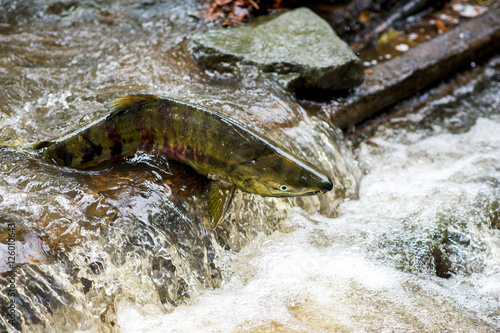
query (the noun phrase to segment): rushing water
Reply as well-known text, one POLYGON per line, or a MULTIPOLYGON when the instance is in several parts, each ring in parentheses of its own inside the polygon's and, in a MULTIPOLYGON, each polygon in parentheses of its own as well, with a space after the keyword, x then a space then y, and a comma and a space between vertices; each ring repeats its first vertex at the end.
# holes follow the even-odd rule
POLYGON ((237 254, 228 251, 216 261, 225 277, 220 288, 206 291, 168 314, 152 313, 129 302, 119 304, 118 321, 124 332, 168 331, 173 332, 314 332, 355 331, 497 332, 500 327, 500 85, 500 59, 496 58, 483 75, 449 95, 435 100, 403 117, 395 118, 358 146, 357 157, 366 174, 362 179, 358 199, 345 201, 341 206, 339 216, 331 219, 320 214, 310 215, 297 208, 286 218, 286 229, 267 235, 261 234, 237 254))
POLYGON ((333 217, 339 204, 346 196, 355 196, 359 172, 339 133, 317 118, 308 116, 305 110, 281 88, 260 75, 254 68, 241 67, 232 75, 203 71, 187 52, 188 37, 205 29, 202 9, 194 2, 83 1, 79 2, 42 1, 24 2, 2 2, 0 45, 0 141, 23 139, 25 146, 55 137, 105 112, 103 103, 118 97, 135 93, 156 93, 208 106, 242 121, 318 165, 334 178, 335 190, 325 195, 299 199, 273 199, 238 193, 232 205, 228 221, 216 230, 209 230, 203 225, 208 209, 202 189, 207 180, 184 166, 157 156, 139 154, 130 160, 86 171, 58 167, 25 149, 0 149, 0 245, 2 256, 0 267, 0 303, 2 310, 0 326, 27 331, 109 331, 117 327, 117 312, 120 301, 129 301, 144 309, 171 311, 205 289, 220 287, 226 272, 216 263, 228 250, 236 253, 260 233, 268 234, 286 227, 284 223, 296 205, 311 213, 318 212, 333 217), (15 320, 9 325, 6 310, 13 300, 15 320), (15 248, 15 265, 8 265, 9 248, 15 248))
POLYGON ((492 61, 476 80, 382 126, 356 149, 356 163, 341 134, 305 111, 293 98, 252 68, 238 67, 234 75, 202 71, 186 51, 190 36, 204 30, 203 14, 195 2, 67 1, 0 2, 0 140, 21 139, 30 144, 55 137, 105 112, 102 103, 132 93, 157 93, 205 105, 241 120, 324 169, 334 177, 335 190, 323 196, 292 199, 274 199, 238 193, 232 206, 229 220, 216 230, 205 229, 203 218, 207 208, 202 186, 207 181, 180 164, 142 153, 127 161, 83 172, 55 166, 24 149, 0 149, 0 273, 0 326, 28 331, 210 332, 413 331, 495 331, 500 325, 500 83, 500 61, 492 61), (14 281, 16 320, 14 326, 8 326, 4 310, 10 302, 11 281, 14 281), (9 225, 14 225, 16 264, 12 270, 7 264, 9 225), (366 171, 359 184, 360 170, 366 171))

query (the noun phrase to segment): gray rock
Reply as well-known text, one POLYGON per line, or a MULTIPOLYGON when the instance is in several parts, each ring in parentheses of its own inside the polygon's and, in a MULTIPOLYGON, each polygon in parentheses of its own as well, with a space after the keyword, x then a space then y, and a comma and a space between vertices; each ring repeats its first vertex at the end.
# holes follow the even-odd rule
POLYGON ((205 68, 223 71, 231 71, 237 62, 254 65, 265 72, 270 72, 289 90, 295 90, 299 88, 344 89, 351 88, 362 83, 364 76, 362 64, 349 48, 347 44, 338 37, 328 23, 307 8, 299 8, 265 20, 261 20, 251 24, 234 28, 224 28, 212 30, 194 38, 190 45, 190 50, 196 60, 205 68))

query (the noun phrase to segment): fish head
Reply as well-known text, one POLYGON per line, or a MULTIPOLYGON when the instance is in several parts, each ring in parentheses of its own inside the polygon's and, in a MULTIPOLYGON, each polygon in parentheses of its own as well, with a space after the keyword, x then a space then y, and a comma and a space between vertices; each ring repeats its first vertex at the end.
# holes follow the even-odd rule
POLYGON ((241 163, 234 167, 230 174, 231 181, 242 191, 261 195, 261 196, 284 197, 300 196, 321 194, 333 189, 333 184, 329 176, 314 166, 285 151, 280 151, 274 154, 257 157, 246 163, 241 163))

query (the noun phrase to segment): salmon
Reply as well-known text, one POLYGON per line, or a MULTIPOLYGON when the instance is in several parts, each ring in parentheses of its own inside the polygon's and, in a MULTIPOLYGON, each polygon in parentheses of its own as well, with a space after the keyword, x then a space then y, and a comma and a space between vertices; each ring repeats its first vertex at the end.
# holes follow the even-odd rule
POLYGON ((204 107, 187 103, 169 98, 161 98, 154 95, 133 95, 120 98, 105 104, 110 113, 68 133, 52 141, 39 142, 34 148, 45 158, 62 165, 77 168, 89 168, 107 161, 134 155, 138 151, 161 153, 167 158, 187 164, 198 173, 211 179, 207 189, 208 205, 212 228, 216 227, 223 218, 237 189, 246 192, 263 196, 282 197, 313 195, 320 194, 333 189, 332 180, 320 169, 280 147, 271 140, 256 133, 240 122, 204 107))

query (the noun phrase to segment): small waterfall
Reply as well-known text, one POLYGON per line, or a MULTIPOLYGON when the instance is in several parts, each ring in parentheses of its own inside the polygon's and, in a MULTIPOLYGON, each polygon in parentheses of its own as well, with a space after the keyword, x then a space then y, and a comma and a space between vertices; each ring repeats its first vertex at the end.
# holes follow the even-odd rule
POLYGON ((0 141, 19 138, 30 144, 55 137, 105 112, 103 103, 128 94, 149 93, 166 95, 212 108, 237 119, 326 171, 334 179, 334 190, 320 196, 278 199, 237 192, 225 222, 213 231, 204 227, 207 205, 203 190, 207 180, 181 164, 141 153, 128 160, 83 171, 56 166, 27 151, 0 148, 0 331, 47 332, 88 331, 92 332, 173 331, 342 331, 399 327, 403 330, 490 329, 498 328, 499 291, 498 287, 499 171, 498 149, 499 71, 498 60, 490 62, 474 82, 389 121, 355 147, 355 155, 341 132, 306 111, 296 100, 256 70, 243 65, 232 74, 203 71, 186 51, 186 38, 205 29, 197 1, 122 1, 70 3, 38 0, 27 6, 16 1, 1 5, 0 18, 9 18, 0 27, 0 141), (12 309, 13 325, 9 320, 6 309, 12 309))

